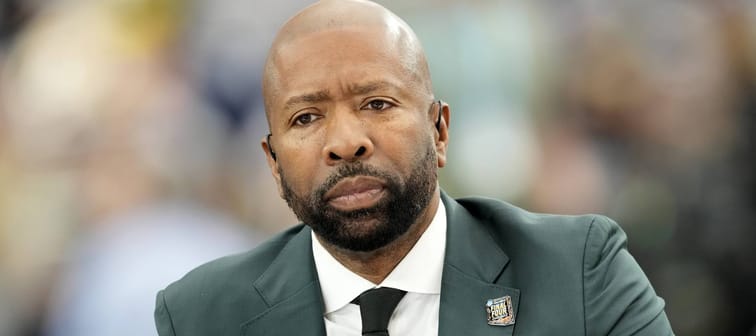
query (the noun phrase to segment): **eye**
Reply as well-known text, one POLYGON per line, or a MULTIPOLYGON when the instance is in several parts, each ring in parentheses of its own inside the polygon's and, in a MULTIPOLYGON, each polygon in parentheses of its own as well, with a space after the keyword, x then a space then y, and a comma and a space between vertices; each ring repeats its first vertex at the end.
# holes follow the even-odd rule
POLYGON ((381 111, 389 108, 394 106, 393 104, 385 100, 381 99, 375 99, 370 101, 362 108, 365 109, 376 110, 381 111))
POLYGON ((293 124, 297 126, 306 126, 306 125, 310 124, 320 118, 320 117, 310 113, 304 113, 294 118, 293 124))

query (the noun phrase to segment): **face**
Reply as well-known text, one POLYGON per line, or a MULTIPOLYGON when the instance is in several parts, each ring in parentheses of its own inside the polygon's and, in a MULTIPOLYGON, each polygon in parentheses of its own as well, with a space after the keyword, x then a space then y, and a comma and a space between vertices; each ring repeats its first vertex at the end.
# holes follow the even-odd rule
POLYGON ((370 251, 384 246, 403 234, 425 214, 437 187, 437 168, 444 166, 447 136, 448 108, 439 109, 422 78, 411 66, 410 57, 400 48, 402 37, 385 32, 354 28, 346 29, 340 28, 313 33, 288 42, 280 47, 274 55, 273 72, 266 94, 266 103, 272 136, 270 140, 277 159, 272 159, 267 142, 263 141, 269 164, 282 196, 299 218, 310 226, 320 238, 333 245, 353 251, 370 251), (443 119, 439 128, 434 127, 440 112, 443 119))

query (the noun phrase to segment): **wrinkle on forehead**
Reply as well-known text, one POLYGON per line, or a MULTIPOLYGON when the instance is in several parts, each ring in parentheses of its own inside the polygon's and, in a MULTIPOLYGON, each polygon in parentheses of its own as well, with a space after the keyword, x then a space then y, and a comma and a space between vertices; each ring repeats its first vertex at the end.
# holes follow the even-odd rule
POLYGON ((403 68, 411 77, 418 82, 417 86, 432 95, 432 88, 428 66, 423 49, 418 39, 410 27, 400 18, 385 8, 372 2, 359 0, 324 0, 316 3, 304 9, 286 22, 277 35, 269 52, 265 67, 263 81, 263 93, 265 100, 266 113, 269 117, 271 110, 270 101, 279 89, 277 61, 285 51, 287 46, 311 35, 328 31, 351 30, 365 30, 380 33, 395 52, 403 68))

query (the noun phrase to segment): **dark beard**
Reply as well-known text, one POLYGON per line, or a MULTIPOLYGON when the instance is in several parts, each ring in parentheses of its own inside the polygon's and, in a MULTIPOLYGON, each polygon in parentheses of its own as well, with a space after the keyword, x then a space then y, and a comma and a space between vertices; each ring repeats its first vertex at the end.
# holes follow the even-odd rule
POLYGON ((437 184, 437 161, 434 149, 431 145, 423 155, 416 158, 410 175, 403 185, 400 178, 359 161, 344 164, 310 195, 306 196, 297 195, 292 189, 279 166, 283 195, 289 206, 300 220, 311 227, 316 234, 330 244, 352 251, 372 251, 387 245, 409 230, 429 205, 437 184), (386 194, 382 200, 372 207, 349 211, 343 211, 336 209, 323 200, 325 193, 343 179, 356 176, 370 176, 378 178, 385 182, 386 194))

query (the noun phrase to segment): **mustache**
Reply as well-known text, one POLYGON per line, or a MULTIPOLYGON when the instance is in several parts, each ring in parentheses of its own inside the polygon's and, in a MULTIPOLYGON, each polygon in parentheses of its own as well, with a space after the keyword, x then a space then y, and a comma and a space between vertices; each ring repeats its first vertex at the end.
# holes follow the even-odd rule
POLYGON ((390 189, 395 180, 391 175, 361 161, 358 161, 353 163, 344 164, 338 167, 338 169, 328 177, 324 183, 316 190, 314 199, 323 199, 325 194, 337 184, 341 181, 346 178, 358 176, 368 176, 377 178, 383 180, 390 189))

